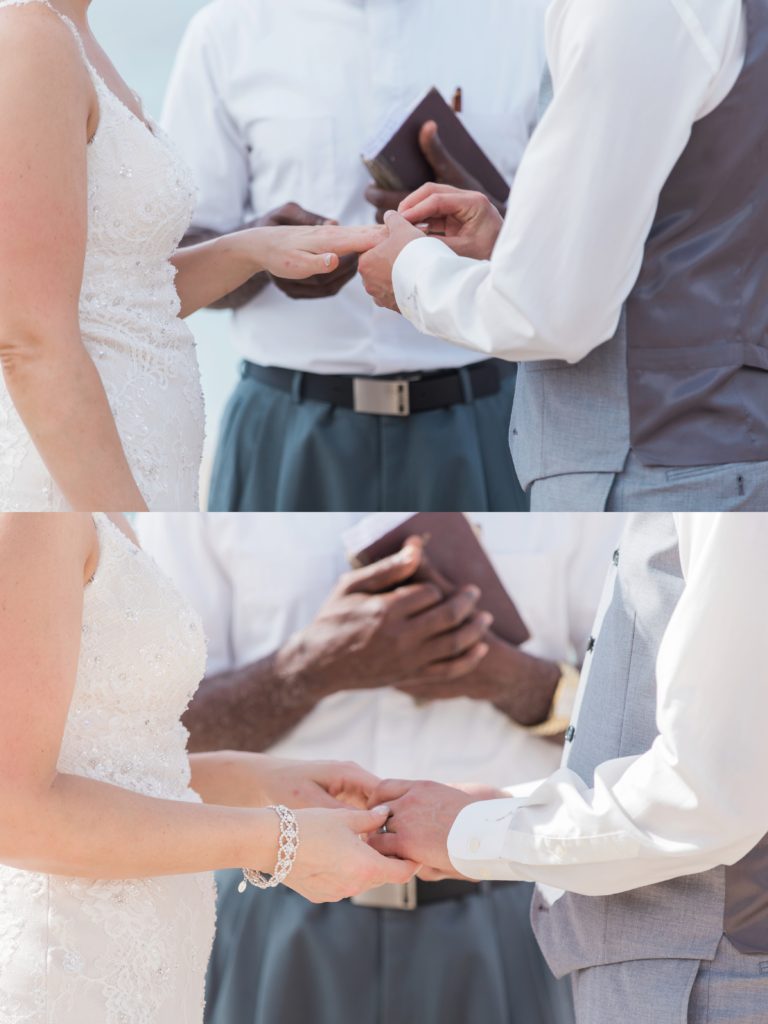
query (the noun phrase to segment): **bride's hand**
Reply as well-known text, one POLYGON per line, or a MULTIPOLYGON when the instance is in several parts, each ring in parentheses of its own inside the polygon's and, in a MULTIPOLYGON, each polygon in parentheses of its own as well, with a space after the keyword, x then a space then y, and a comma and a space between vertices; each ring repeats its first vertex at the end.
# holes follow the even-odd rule
POLYGON ((267 757, 263 766, 262 788, 268 804, 284 804, 294 809, 316 807, 337 808, 341 805, 364 809, 368 807, 371 795, 380 783, 378 778, 354 763, 327 761, 306 762, 267 757))
POLYGON ((418 871, 418 865, 394 858, 382 857, 367 844, 367 835, 380 829, 389 816, 389 807, 371 811, 319 810, 306 810, 297 812, 300 843, 294 866, 285 884, 313 903, 340 901, 386 883, 404 884, 418 871))
POLYGON ((326 761, 306 762, 277 758, 264 754, 235 751, 192 754, 190 759, 193 787, 207 803, 238 807, 264 807, 268 805, 284 804, 294 809, 309 807, 339 808, 343 806, 365 808, 369 806, 373 792, 381 781, 355 763, 326 761))
POLYGON ((315 227, 277 227, 255 228, 241 233, 253 247, 253 254, 262 269, 276 277, 292 280, 300 280, 320 274, 329 274, 338 268, 340 256, 365 253, 382 241, 386 234, 385 229, 376 225, 357 227, 346 227, 331 225, 323 225, 315 227))

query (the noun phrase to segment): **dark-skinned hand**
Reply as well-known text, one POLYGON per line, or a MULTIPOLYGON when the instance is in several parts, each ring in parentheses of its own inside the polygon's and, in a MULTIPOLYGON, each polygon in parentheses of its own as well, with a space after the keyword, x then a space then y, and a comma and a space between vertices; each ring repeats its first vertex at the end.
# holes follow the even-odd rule
MULTIPOLYGON (((497 198, 486 193, 479 182, 448 150, 440 138, 438 127, 434 121, 428 121, 420 128, 419 143, 421 150, 434 172, 434 182, 465 190, 483 193, 500 212, 504 213, 504 204, 497 198)), ((384 215, 387 211, 399 209, 400 205, 409 195, 409 191, 389 191, 372 184, 366 189, 365 198, 377 211, 376 218, 378 223, 384 223, 384 215)))
POLYGON ((413 582, 423 556, 423 539, 416 537, 409 539, 399 553, 370 566, 348 572, 340 580, 312 623, 289 641, 279 654, 281 676, 309 680, 320 696, 345 690, 396 686, 404 681, 428 680, 437 664, 441 678, 456 678, 473 672, 489 651, 484 639, 490 625, 490 617, 476 610, 480 592, 476 587, 461 587, 447 597, 433 582, 413 582))
MULTIPOLYGON (((526 726, 536 725, 547 717, 560 675, 560 667, 555 663, 532 656, 509 644, 493 632, 492 622, 484 639, 489 651, 473 672, 454 677, 443 675, 440 664, 433 665, 417 679, 404 681, 396 687, 411 696, 419 703, 460 698, 468 698, 488 701, 519 724, 526 726)), ((415 578, 433 583, 447 596, 454 593, 457 587, 440 572, 429 559, 428 545, 415 578)))
MULTIPOLYGON (((301 280, 289 280, 268 274, 269 279, 285 294, 294 299, 313 299, 324 298, 336 295, 357 274, 358 258, 355 254, 341 257, 338 268, 329 274, 323 274, 301 280)), ((255 221, 252 226, 268 227, 281 226, 314 226, 326 224, 336 224, 337 222, 306 210, 296 203, 291 202, 281 206, 255 221)))

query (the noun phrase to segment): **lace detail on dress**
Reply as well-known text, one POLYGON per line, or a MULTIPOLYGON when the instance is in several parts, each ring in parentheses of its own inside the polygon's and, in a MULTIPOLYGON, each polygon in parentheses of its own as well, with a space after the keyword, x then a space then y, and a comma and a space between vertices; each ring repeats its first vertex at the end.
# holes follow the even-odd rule
MULTIPOLYGON (((204 408, 194 339, 179 315, 180 307, 171 260, 190 223, 197 192, 191 175, 167 136, 149 117, 145 123, 115 95, 88 61, 75 25, 45 0, 0 0, 0 8, 35 3, 51 8, 73 30, 96 89, 100 107, 99 126, 88 148, 88 232, 80 308, 81 335, 102 379, 129 464, 150 510, 198 510, 197 486, 204 438, 204 408)), ((0 510, 61 510, 68 506, 34 447, 3 383, 0 379, 0 510)))
MULTIPOLYGON (((215 909, 212 877, 207 875, 116 881, 52 877, 0 867, 0 1023, 10 1024, 201 1024, 205 971, 213 937, 215 909)), ((93 580, 86 588, 78 671, 58 765, 60 771, 89 777, 160 798, 195 801, 199 798, 189 788, 187 733, 179 721, 205 669, 205 644, 200 620, 147 555, 135 547, 105 515, 95 516, 100 543, 100 560, 93 580)))

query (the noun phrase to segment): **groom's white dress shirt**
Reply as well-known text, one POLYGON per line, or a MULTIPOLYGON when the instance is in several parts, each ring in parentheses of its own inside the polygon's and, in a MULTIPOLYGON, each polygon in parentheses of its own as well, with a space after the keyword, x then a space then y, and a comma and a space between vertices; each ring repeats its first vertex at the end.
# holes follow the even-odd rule
MULTIPOLYGON (((370 179, 359 155, 392 108, 403 108, 434 84, 450 99, 458 85, 464 90, 464 121, 511 183, 538 114, 538 92, 544 66, 544 13, 547 0, 479 0, 446 6, 445 0, 215 0, 194 16, 181 46, 167 96, 163 122, 194 172, 200 191, 194 225, 227 232, 289 201, 346 224, 371 223, 375 213, 363 196, 370 179)), ((481 358, 419 334, 406 320, 387 310, 376 310, 357 277, 333 298, 293 301, 272 285, 233 315, 234 341, 240 356, 256 363, 322 373, 379 374, 453 367, 481 358)))
MULTIPOLYGON (((567 766, 567 750, 562 768, 542 782, 510 790, 510 798, 471 805, 461 813, 450 834, 449 852, 456 869, 471 877, 537 881, 547 886, 589 895, 609 895, 735 862, 745 855, 768 833, 768 744, 765 737, 768 712, 768 514, 690 514, 675 516, 686 588, 663 637, 657 664, 657 720, 660 733, 649 752, 604 763, 597 769, 592 790, 567 766)), ((585 663, 580 692, 589 684, 589 661, 585 663)))
MULTIPOLYGON (((209 675, 249 664, 271 654, 311 621, 347 566, 342 534, 363 518, 357 513, 270 514, 254 513, 141 516, 137 520, 143 545, 201 613, 209 642, 209 675)), ((485 701, 458 699, 417 706, 407 694, 388 688, 338 693, 322 701, 271 753, 289 758, 354 759, 382 777, 434 778, 447 782, 481 780, 498 786, 539 777, 556 769, 560 754, 556 745, 530 735, 485 701)), ((602 587, 622 527, 623 517, 485 514, 471 516, 481 527, 487 549, 527 623, 532 637, 525 648, 540 657, 577 663, 583 658, 602 587)))
POLYGON ((490 262, 455 257, 438 239, 419 239, 407 245, 395 264, 393 277, 399 309, 421 330, 490 355, 519 361, 554 358, 575 364, 615 333, 623 305, 637 279, 660 192, 688 142, 693 124, 717 107, 732 88, 744 64, 746 32, 743 0, 553 0, 547 15, 547 53, 554 86, 554 100, 536 130, 519 169, 510 198, 506 220, 490 262))

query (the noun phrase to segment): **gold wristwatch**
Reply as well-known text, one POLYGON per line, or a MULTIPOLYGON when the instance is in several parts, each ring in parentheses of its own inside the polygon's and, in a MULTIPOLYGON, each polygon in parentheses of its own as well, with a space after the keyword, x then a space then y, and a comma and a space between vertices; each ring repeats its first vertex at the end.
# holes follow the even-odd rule
POLYGON ((526 730, 532 735, 546 738, 554 737, 566 732, 571 722, 581 675, 580 671, 576 666, 566 663, 559 663, 561 673, 551 705, 549 717, 543 722, 526 730))

